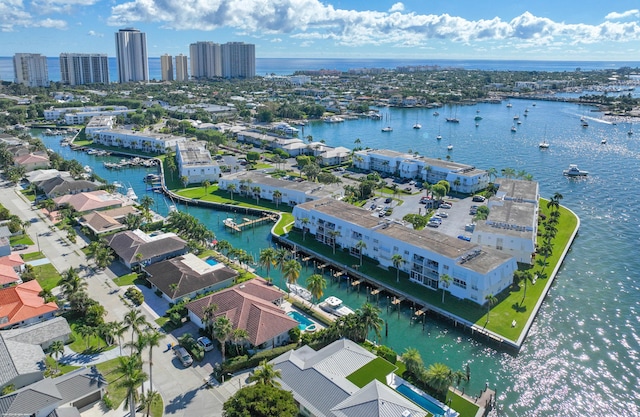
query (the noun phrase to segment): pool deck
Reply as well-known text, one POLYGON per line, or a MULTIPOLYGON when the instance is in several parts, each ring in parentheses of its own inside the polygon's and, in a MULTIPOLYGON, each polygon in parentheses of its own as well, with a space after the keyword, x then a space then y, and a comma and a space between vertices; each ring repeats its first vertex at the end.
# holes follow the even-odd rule
MULTIPOLYGON (((289 302, 285 300, 281 303, 280 307, 287 313, 293 311, 294 311, 301 315, 305 317, 310 321, 316 326, 316 330, 326 328, 326 326, 322 323, 309 316, 289 302)), ((300 301, 305 301, 298 297, 290 294, 288 297, 295 298, 300 301)), ((317 307, 313 308, 316 309, 317 307)))

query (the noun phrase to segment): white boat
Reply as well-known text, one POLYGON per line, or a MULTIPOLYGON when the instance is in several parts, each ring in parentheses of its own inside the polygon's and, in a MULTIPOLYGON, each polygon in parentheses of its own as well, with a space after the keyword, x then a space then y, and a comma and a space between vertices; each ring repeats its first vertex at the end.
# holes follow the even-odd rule
POLYGON ((320 308, 326 311, 339 317, 346 316, 351 314, 355 314, 353 310, 343 304, 342 300, 334 296, 329 296, 325 301, 320 304, 320 308))
POLYGON ((580 170, 576 164, 570 164, 568 169, 567 169, 563 171, 563 175, 570 177, 575 177, 586 176, 588 175, 588 171, 580 170))
POLYGON ((451 144, 447 146, 447 150, 449 151, 453 150, 453 144, 452 146, 451 144))
POLYGON ((389 126, 382 128, 381 131, 384 132, 389 132, 393 131, 393 128, 390 126, 389 126))
POLYGON ((227 227, 234 229, 237 228, 237 225, 233 218, 225 218, 227 219, 223 220, 223 224, 227 227))
POLYGON ((516 115, 514 116, 513 117, 514 120, 519 120, 519 115, 516 115))
POLYGON ((413 125, 413 129, 421 129, 422 125, 420 123, 416 123, 413 125))
POLYGON ((511 108, 512 106, 511 102, 510 104, 509 102, 506 106, 507 108, 511 108))
POLYGON ((83 170, 87 173, 92 173, 92 169, 89 165, 85 165, 83 168, 83 170))
POLYGON ((516 126, 514 124, 511 128, 511 132, 517 132, 516 126))
POLYGON ((436 137, 437 140, 441 140, 442 139, 442 135, 438 134, 436 137))
POLYGON ((438 116, 440 115, 438 111, 434 111, 433 116, 437 117, 438 116))
POLYGON ((603 145, 607 143, 607 139, 602 139, 600 143, 603 145))
POLYGON ((137 201, 138 197, 132 187, 128 187, 127 189, 126 196, 128 198, 135 201, 136 199, 137 201))
POLYGON ((295 284, 286 284, 288 288, 291 293, 300 297, 307 301, 311 301, 312 297, 312 293, 310 291, 303 287, 295 284))
POLYGON ((121 182, 117 181, 115 181, 111 184, 117 189, 122 188, 124 188, 124 186, 121 182))
POLYGON ((546 149, 550 147, 549 143, 545 140, 539 144, 539 148, 544 149, 546 149))
POLYGON ((323 117, 323 119, 322 120, 327 123, 339 123, 344 122, 344 119, 338 116, 334 116, 336 115, 328 117, 323 117))

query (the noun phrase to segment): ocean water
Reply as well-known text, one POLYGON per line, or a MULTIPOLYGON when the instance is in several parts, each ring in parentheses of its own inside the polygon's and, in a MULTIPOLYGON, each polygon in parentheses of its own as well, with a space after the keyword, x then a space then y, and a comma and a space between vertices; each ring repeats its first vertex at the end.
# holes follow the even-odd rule
MULTIPOLYGON (((472 70, 515 71, 574 71, 579 68, 584 71, 607 69, 615 69, 623 67, 640 67, 640 61, 523 61, 479 60, 447 60, 437 59, 433 60, 421 59, 351 59, 310 58, 256 58, 256 75, 263 76, 271 74, 280 75, 290 75, 297 71, 323 69, 345 71, 350 69, 369 68, 382 68, 391 69, 401 66, 438 66, 444 68, 448 67, 472 70)), ((13 81, 14 77, 12 57, 0 57, 0 81, 13 81)), ((59 57, 47 57, 49 76, 51 81, 61 81, 59 57)), ((151 57, 149 61, 149 71, 150 79, 157 80, 161 78, 159 57, 151 57)), ((111 82, 118 82, 117 63, 115 57, 109 57, 109 73, 111 82)))
MULTIPOLYGON (((542 196, 549 197, 558 192, 564 196, 562 203, 580 216, 582 223, 579 235, 571 249, 520 353, 516 355, 493 348, 475 340, 460 330, 428 318, 424 325, 411 322, 411 310, 407 307, 399 313, 388 307, 389 301, 384 296, 376 301, 388 326, 388 335, 378 340, 401 353, 407 347, 418 347, 426 364, 441 362, 459 370, 469 363, 472 379, 462 385, 468 393, 478 393, 487 383, 497 391, 498 407, 492 416, 640 416, 640 394, 637 388, 640 375, 640 295, 638 246, 640 242, 640 125, 627 123, 610 124, 590 107, 544 101, 512 100, 513 107, 509 110, 504 103, 440 108, 440 117, 434 117, 431 109, 382 109, 385 121, 356 120, 338 124, 313 123, 305 127, 303 135, 350 148, 358 137, 364 146, 416 152, 431 157, 451 159, 485 169, 510 167, 528 172, 539 182, 542 196), (568 180, 561 173, 571 162, 591 172, 586 179, 568 180), (516 113, 522 122, 515 134, 510 131, 516 113), (548 150, 539 150, 538 145, 544 138, 551 144, 548 150), (443 122, 450 115, 458 116, 459 125, 443 122), (381 126, 393 125, 393 133, 381 133, 381 126), (589 128, 581 128, 580 116, 587 117, 589 128), (424 127, 419 130, 411 129, 417 119, 424 127), (474 118, 477 113, 483 117, 476 128, 474 118), (444 137, 440 142, 435 139, 439 132, 444 137), (447 144, 455 146, 451 152, 446 151, 447 144), (628 129, 634 129, 635 135, 627 136, 628 129)), ((260 249, 270 245, 267 225, 238 234, 228 233, 221 224, 226 217, 247 218, 243 213, 226 213, 180 205, 179 210, 185 210, 201 219, 217 236, 245 249, 257 257, 260 249)), ((58 138, 44 137, 47 146, 61 151, 64 156, 94 166, 99 176, 133 185, 140 197, 146 192, 142 179, 149 169, 131 169, 123 171, 108 171, 101 166, 105 158, 60 148, 58 138)), ((337 296, 356 309, 366 300, 365 290, 353 291, 345 282, 329 284, 324 294, 337 296)), ((156 209, 164 214, 171 203, 159 194, 150 193, 156 200, 156 209)), ((306 266, 299 281, 301 285, 313 271, 313 266, 306 266)), ((281 277, 272 268, 271 275, 277 285, 282 283, 281 277)))

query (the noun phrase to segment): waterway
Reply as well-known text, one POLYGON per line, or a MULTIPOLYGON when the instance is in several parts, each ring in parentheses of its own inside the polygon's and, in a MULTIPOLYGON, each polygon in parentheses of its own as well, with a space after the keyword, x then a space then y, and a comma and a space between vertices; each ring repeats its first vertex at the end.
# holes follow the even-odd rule
MULTIPOLYGON (((503 104, 482 104, 438 109, 440 116, 434 117, 431 109, 382 109, 384 121, 356 120, 338 124, 314 123, 305 127, 303 136, 312 136, 314 141, 324 140, 330 145, 352 148, 358 137, 362 146, 417 152, 428 157, 447 158, 486 169, 494 167, 499 170, 508 167, 531 174, 539 182, 542 196, 548 197, 559 191, 564 197, 562 204, 573 210, 583 220, 580 234, 569 253, 520 353, 516 355, 494 349, 471 338, 468 333, 428 319, 423 332, 421 323, 411 324, 409 306, 402 310, 399 319, 396 311, 388 310, 384 294, 378 301, 390 332, 379 341, 401 352, 408 347, 418 347, 426 364, 442 362, 457 370, 470 364, 472 380, 463 387, 470 393, 479 392, 487 383, 497 391, 498 409, 493 415, 530 416, 640 415, 640 395, 636 388, 640 373, 639 295, 638 274, 640 267, 637 247, 640 240, 640 181, 638 167, 640 160, 640 129, 627 123, 609 124, 589 107, 563 103, 514 100, 510 109, 503 104), (569 180, 561 175, 570 162, 591 173, 585 180, 569 180), (516 113, 522 122, 515 133, 510 132, 516 113), (545 139, 551 144, 549 149, 539 150, 538 143, 545 139), (460 124, 445 123, 444 117, 460 118, 460 124), (581 115, 589 121, 589 128, 580 127, 581 115), (382 133, 380 128, 391 124, 394 132, 382 133), (423 125, 422 130, 411 129, 416 120, 423 125), (483 118, 476 128, 474 118, 477 114, 483 118), (435 139, 439 132, 444 137, 440 142, 435 139), (455 146, 450 153, 446 148, 448 144, 455 146), (626 135, 631 127, 636 135, 626 135)), ((267 224, 239 234, 228 233, 221 224, 227 213, 180 205, 179 210, 186 210, 203 221, 221 239, 225 239, 257 256, 260 249, 269 245, 267 224)), ((58 147, 58 139, 44 137, 45 143, 65 156, 96 167, 96 173, 102 177, 131 184, 140 197, 146 192, 142 178, 148 170, 138 168, 125 171, 108 171, 100 165, 104 159, 58 147)), ((363 289, 359 294, 343 284, 331 283, 325 294, 339 297, 355 309, 367 299, 363 289)), ((150 193, 156 199, 158 212, 165 214, 170 203, 157 193, 150 193)), ((304 269, 300 284, 314 271, 309 267, 304 269)), ((272 270, 271 275, 279 282, 279 277, 272 270)))

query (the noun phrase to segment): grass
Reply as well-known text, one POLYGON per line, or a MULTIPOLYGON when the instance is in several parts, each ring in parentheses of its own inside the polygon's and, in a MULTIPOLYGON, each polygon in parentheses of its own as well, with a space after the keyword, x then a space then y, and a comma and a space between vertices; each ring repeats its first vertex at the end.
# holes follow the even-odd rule
POLYGON ((207 201, 243 207, 248 207, 258 209, 267 209, 280 212, 292 212, 293 208, 286 204, 276 204, 268 200, 260 199, 258 204, 256 204, 256 199, 245 197, 234 191, 232 200, 230 192, 219 189, 217 185, 211 185, 205 194, 204 187, 200 186, 175 190, 178 195, 198 200, 207 201))
POLYGON ((41 252, 32 252, 30 253, 26 253, 21 255, 22 259, 26 262, 40 259, 44 259, 46 256, 41 252))
POLYGON ((295 219, 293 215, 289 213, 282 213, 281 218, 274 228, 274 233, 280 236, 286 234, 292 227, 295 219))
MULTIPOLYGON (((59 376, 70 372, 76 369, 80 368, 80 366, 69 365, 65 364, 59 364, 57 365, 58 373, 54 376, 59 376)), ((45 356, 45 364, 51 368, 53 370, 57 369, 56 368, 56 360, 52 357, 50 355, 46 355, 48 356, 45 356)))
MULTIPOLYGON (((490 320, 487 324, 487 308, 469 300, 458 299, 446 292, 444 304, 442 300, 442 290, 434 291, 424 286, 410 281, 407 273, 400 271, 400 282, 396 282, 396 272, 393 267, 387 271, 379 267, 378 262, 364 256, 362 267, 357 267, 360 272, 375 279, 390 288, 395 288, 412 295, 436 307, 441 308, 480 326, 486 325, 487 329, 513 341, 517 340, 521 333, 524 325, 532 314, 534 306, 542 295, 547 279, 541 276, 534 285, 528 284, 526 297, 523 301, 524 287, 519 288, 511 286, 500 294, 496 295, 498 302, 491 310, 489 316, 490 320), (511 326, 513 319, 518 324, 514 327, 511 326)), ((332 260, 339 265, 349 265, 355 268, 359 263, 359 258, 350 255, 348 251, 337 248, 334 256, 331 247, 316 241, 313 237, 309 236, 303 241, 301 232, 297 230, 289 231, 289 239, 301 247, 306 247, 332 260)), ((553 242, 554 254, 547 260, 549 264, 543 271, 549 274, 559 261, 563 248, 569 243, 569 239, 577 224, 577 220, 566 208, 561 208, 560 222, 558 226, 558 232, 553 242)), ((547 214, 546 200, 541 200, 540 205, 540 211, 547 214)), ((540 275, 540 266, 536 265, 533 270, 540 275)))
POLYGON ((373 380, 377 380, 386 385, 386 376, 396 371, 397 367, 381 357, 377 357, 362 367, 346 377, 352 383, 361 388, 365 386, 373 380))
POLYGON ((124 275, 120 277, 113 279, 113 282, 117 284, 119 286, 124 286, 133 285, 144 284, 145 280, 144 279, 140 279, 138 278, 138 274, 134 272, 132 272, 132 273, 124 275))
POLYGON ((36 196, 32 189, 30 188, 25 189, 21 190, 21 193, 31 202, 35 201, 36 197, 36 196))
POLYGON ((30 237, 26 234, 20 234, 22 235, 11 236, 10 239, 10 245, 16 245, 20 244, 33 245, 34 243, 30 237))
POLYGON ((105 378, 108 384, 107 387, 107 393, 116 408, 124 401, 126 394, 126 388, 118 386, 118 381, 125 375, 122 373, 117 371, 119 364, 119 358, 116 358, 97 364, 96 367, 105 378))
POLYGON ((172 332, 173 331, 180 327, 178 326, 177 326, 165 316, 161 317, 157 318, 159 319, 155 319, 155 323, 159 325, 163 330, 167 334, 172 332))
POLYGON ((449 403, 451 400, 450 407, 459 413, 460 413, 460 417, 475 417, 476 414, 480 406, 470 402, 466 399, 454 392, 450 390, 448 390, 445 403, 449 403))
POLYGON ((38 265, 33 267, 36 277, 36 279, 40 285, 44 290, 50 290, 56 287, 61 279, 60 275, 53 265, 49 263, 49 264, 38 265))
POLYGON ((73 351, 79 353, 87 352, 94 353, 109 350, 117 347, 117 345, 107 346, 105 340, 96 335, 91 335, 88 339, 88 347, 87 344, 87 338, 83 338, 77 331, 79 326, 83 325, 82 318, 70 313, 68 313, 63 315, 68 321, 72 331, 72 337, 73 341, 69 346, 73 351))

